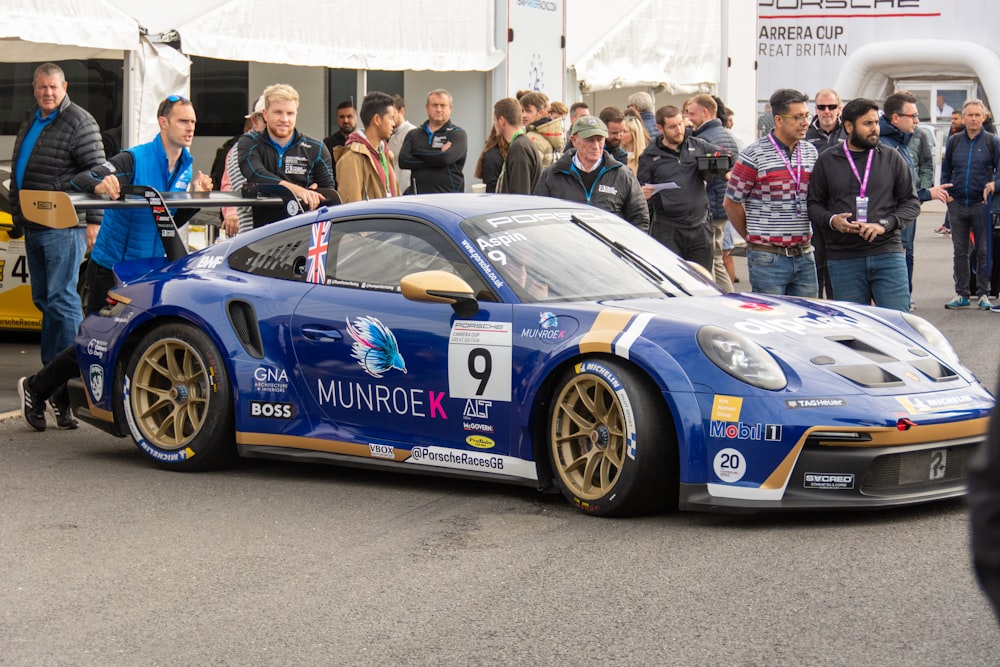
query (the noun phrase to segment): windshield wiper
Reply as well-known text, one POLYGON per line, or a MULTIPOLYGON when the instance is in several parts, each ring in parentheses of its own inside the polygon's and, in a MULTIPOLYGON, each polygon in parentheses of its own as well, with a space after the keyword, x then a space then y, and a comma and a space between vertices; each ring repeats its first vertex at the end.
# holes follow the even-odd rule
POLYGON ((641 256, 627 246, 604 235, 588 223, 573 215, 569 219, 578 226, 609 247, 620 257, 634 266, 657 286, 663 292, 669 294, 663 287, 663 283, 667 282, 682 293, 688 296, 692 295, 681 284, 664 271, 641 256))

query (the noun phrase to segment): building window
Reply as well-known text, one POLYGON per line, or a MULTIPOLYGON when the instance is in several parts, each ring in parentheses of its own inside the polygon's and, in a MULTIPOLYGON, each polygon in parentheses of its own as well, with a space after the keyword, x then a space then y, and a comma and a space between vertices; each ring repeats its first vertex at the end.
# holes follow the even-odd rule
POLYGON ((247 91, 249 66, 247 62, 221 60, 197 57, 192 57, 191 62, 191 96, 197 115, 197 136, 233 136, 243 132, 244 116, 248 113, 250 102, 247 91))

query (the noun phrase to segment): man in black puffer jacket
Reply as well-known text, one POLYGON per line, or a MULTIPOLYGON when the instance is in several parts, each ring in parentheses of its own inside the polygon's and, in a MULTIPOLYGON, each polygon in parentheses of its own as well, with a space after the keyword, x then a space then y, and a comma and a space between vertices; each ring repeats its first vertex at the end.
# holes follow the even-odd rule
MULTIPOLYGON (((33 302, 42 314, 41 361, 47 363, 65 348, 71 346, 82 317, 82 306, 76 287, 86 247, 93 245, 101 219, 100 212, 87 213, 85 230, 80 216, 81 226, 68 229, 51 229, 26 220, 20 209, 19 190, 71 190, 71 179, 78 173, 105 162, 104 145, 97 122, 87 111, 70 101, 63 69, 52 63, 45 63, 34 70, 33 87, 36 104, 28 111, 15 140, 10 194, 13 222, 24 230, 26 257, 30 276, 33 302)), ((68 397, 62 389, 53 395, 52 402, 59 428, 76 428, 77 424, 69 409, 68 397)))

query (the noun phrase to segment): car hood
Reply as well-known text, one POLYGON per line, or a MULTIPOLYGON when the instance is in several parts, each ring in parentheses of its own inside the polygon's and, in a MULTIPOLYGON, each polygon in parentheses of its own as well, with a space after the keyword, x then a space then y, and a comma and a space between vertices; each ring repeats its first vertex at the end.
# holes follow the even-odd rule
POLYGON ((670 343, 672 338, 683 336, 687 339, 703 326, 712 325, 741 334, 765 348, 801 381, 801 389, 845 393, 896 394, 900 392, 917 393, 966 386, 976 378, 969 371, 949 357, 948 351, 937 349, 906 323, 902 313, 841 302, 752 294, 733 294, 719 296, 666 299, 642 299, 614 302, 615 306, 656 315, 644 329, 644 337, 673 352, 681 347, 670 343))

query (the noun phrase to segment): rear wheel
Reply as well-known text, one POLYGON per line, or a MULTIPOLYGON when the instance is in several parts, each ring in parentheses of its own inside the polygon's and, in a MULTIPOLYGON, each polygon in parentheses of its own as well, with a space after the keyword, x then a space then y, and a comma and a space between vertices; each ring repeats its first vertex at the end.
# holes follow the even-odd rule
POLYGON ((636 369, 614 360, 589 359, 578 363, 558 380, 550 413, 548 437, 549 452, 557 484, 565 496, 582 511, 602 516, 622 516, 664 510, 677 496, 675 436, 672 423, 653 383, 636 369))
POLYGON ((123 407, 129 430, 140 449, 164 468, 190 471, 216 468, 232 463, 236 456, 233 427, 233 406, 227 373, 214 344, 204 333, 188 325, 173 323, 158 327, 146 334, 134 351, 126 368, 122 389, 123 407))

